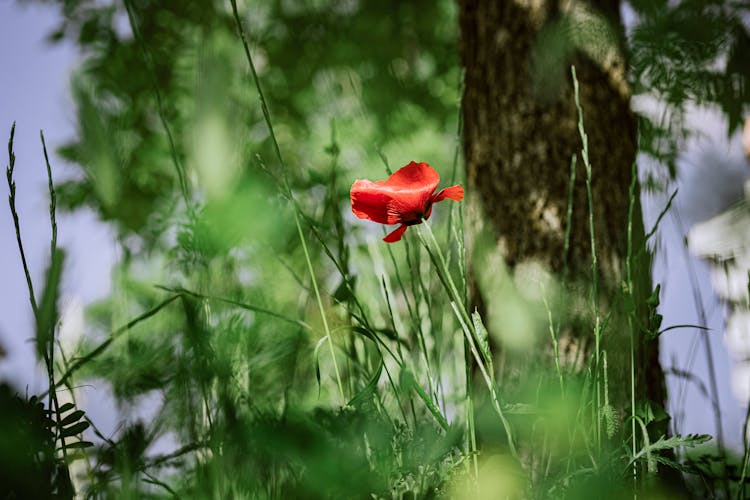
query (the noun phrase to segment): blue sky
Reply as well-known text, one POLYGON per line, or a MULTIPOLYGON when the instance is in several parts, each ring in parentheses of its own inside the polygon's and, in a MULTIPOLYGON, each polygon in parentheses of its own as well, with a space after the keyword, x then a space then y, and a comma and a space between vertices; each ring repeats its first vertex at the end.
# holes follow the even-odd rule
MULTIPOLYGON (((51 159, 54 179, 59 180, 72 175, 73 170, 54 154, 57 148, 75 136, 75 109, 69 96, 69 78, 78 58, 77 48, 68 43, 52 45, 44 40, 59 20, 58 7, 33 3, 21 5, 11 1, 0 2, 0 136, 3 173, 0 188, 0 333, 0 342, 9 356, 0 362, 0 379, 10 380, 20 388, 39 389, 46 382, 41 370, 34 370, 32 343, 34 323, 7 200, 8 190, 4 172, 8 162, 6 146, 12 123, 16 121, 15 147, 16 163, 17 204, 26 254, 38 297, 43 287, 43 277, 49 258, 49 240, 51 232, 48 211, 49 200, 44 159, 39 134, 43 129, 51 159)), ((68 253, 64 275, 62 309, 105 297, 110 287, 110 268, 115 256, 114 236, 89 210, 72 215, 58 214, 58 242, 68 253)))

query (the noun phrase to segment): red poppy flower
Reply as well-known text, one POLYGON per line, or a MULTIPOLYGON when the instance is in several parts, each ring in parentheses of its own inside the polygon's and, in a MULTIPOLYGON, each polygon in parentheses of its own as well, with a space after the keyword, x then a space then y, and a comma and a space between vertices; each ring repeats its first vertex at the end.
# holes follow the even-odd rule
POLYGON ((419 224, 430 216, 433 204, 448 198, 460 202, 464 196, 464 189, 459 185, 448 187, 434 194, 439 182, 439 174, 426 163, 417 163, 412 161, 394 173, 385 181, 356 180, 352 186, 350 194, 353 213, 359 218, 383 224, 401 224, 398 228, 383 239, 389 243, 399 241, 409 226, 419 224))

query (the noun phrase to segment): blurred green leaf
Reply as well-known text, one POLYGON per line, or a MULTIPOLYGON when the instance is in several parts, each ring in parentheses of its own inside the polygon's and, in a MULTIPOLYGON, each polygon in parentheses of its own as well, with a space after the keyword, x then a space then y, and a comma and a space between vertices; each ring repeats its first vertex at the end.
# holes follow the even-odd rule
POLYGON ((62 404, 59 408, 59 412, 61 415, 66 412, 74 408, 75 408, 75 404, 71 402, 70 402, 62 404))
POLYGON ((84 421, 85 422, 79 422, 75 424, 68 427, 63 428, 60 434, 61 437, 68 437, 77 435, 81 433, 91 425, 89 423, 84 421))
POLYGON ((381 359, 375 372, 369 380, 366 386, 351 399, 348 403, 349 406, 359 406, 368 402, 374 395, 377 389, 378 382, 381 376, 384 364, 383 360, 381 359))
MULTIPOLYGON (((76 410, 68 415, 60 421, 59 426, 66 426, 72 423, 77 421, 83 417, 85 413, 83 410, 76 410)), ((62 413, 62 409, 61 411, 60 413, 62 413)))
POLYGON ((70 443, 66 443, 66 449, 71 450, 87 448, 94 446, 95 445, 91 442, 87 441, 78 441, 70 443))
POLYGON ((50 343, 58 317, 57 304, 65 254, 63 250, 56 249, 52 255, 50 264, 46 274, 45 286, 39 306, 36 321, 36 350, 38 358, 41 359, 45 357, 45 353, 50 347, 50 343))

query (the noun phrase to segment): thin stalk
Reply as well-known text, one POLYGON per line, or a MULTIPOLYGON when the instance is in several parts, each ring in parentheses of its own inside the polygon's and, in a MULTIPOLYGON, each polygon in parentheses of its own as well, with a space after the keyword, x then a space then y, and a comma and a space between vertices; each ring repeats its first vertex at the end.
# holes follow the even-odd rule
MULTIPOLYGON (((433 382, 433 373, 421 323, 419 316, 419 306, 420 296, 427 300, 428 295, 422 282, 419 272, 419 261, 415 259, 416 263, 412 263, 411 252, 411 247, 408 241, 404 240, 404 250, 408 268, 413 271, 409 273, 412 296, 414 300, 413 308, 407 293, 403 294, 404 301, 407 307, 408 314, 413 328, 416 333, 421 355, 423 359, 428 382, 429 394, 437 406, 439 404, 439 399, 437 391, 433 382), (419 284, 415 276, 414 270, 417 270, 416 275, 419 280, 419 284)), ((400 270, 390 245, 387 248, 399 287, 405 292, 406 288, 402 279, 400 270)), ((389 176, 392 172, 388 166, 388 161, 382 150, 378 149, 378 153, 389 176)), ((441 384, 440 373, 438 370, 437 386, 441 384)))
POLYGON ((565 394, 563 377, 560 365, 559 356, 559 350, 558 341, 555 330, 552 316, 552 312, 547 300, 546 295, 543 293, 542 297, 544 306, 547 312, 548 318, 549 330, 553 346, 554 358, 556 371, 559 381, 562 397, 564 398, 565 394))
MULTIPOLYGON (((566 286, 568 270, 568 257, 572 224, 572 217, 574 202, 574 193, 576 178, 577 157, 574 153, 571 157, 566 218, 566 222, 562 260, 562 284, 561 294, 562 310, 565 310, 565 304, 567 297, 567 293, 566 286)), ((544 303, 548 313, 548 318, 553 345, 556 367, 561 389, 562 397, 565 398, 563 378, 559 362, 559 348, 557 336, 560 325, 554 326, 551 311, 545 297, 544 303)))
POLYGON ((468 441, 469 453, 472 458, 472 463, 474 471, 474 479, 478 480, 478 461, 477 452, 476 429, 474 415, 474 410, 472 394, 472 375, 471 364, 470 345, 468 339, 463 339, 464 353, 464 359, 466 390, 466 416, 468 424, 468 441))
POLYGON ((480 369, 480 371, 488 387, 493 404, 495 410, 501 420, 507 436, 508 445, 513 456, 518 458, 517 452, 511 432, 510 424, 503 412, 494 381, 494 375, 490 375, 473 340, 473 333, 471 329, 464 319, 455 301, 451 301, 451 306, 454 311, 467 340, 469 343, 470 349, 480 369))
MULTIPOLYGON (((471 347, 469 339, 464 338, 462 343, 464 348, 464 367, 466 410, 466 415, 468 431, 468 438, 467 443, 475 480, 478 479, 478 454, 473 397, 473 388, 471 363, 471 347)), ((451 237, 451 232, 457 243, 457 261, 461 278, 461 297, 464 304, 468 302, 466 282, 465 258, 465 247, 463 243, 463 212, 461 206, 452 205, 449 213, 447 226, 448 234, 446 238, 446 247, 450 249, 451 237), (453 219, 454 210, 458 211, 459 225, 457 230, 453 219)), ((457 168, 460 151, 459 147, 463 122, 461 110, 461 104, 459 107, 456 135, 456 145, 451 172, 450 185, 456 184, 457 168)), ((463 86, 463 73, 459 85, 459 91, 463 86)))
POLYGON ((359 316, 356 316, 354 312, 350 310, 350 313, 356 317, 365 327, 370 328, 369 322, 367 320, 365 312, 354 291, 350 276, 347 270, 342 263, 337 260, 327 245, 324 238, 315 227, 313 221, 302 212, 295 200, 291 200, 299 212, 300 217, 307 223, 311 232, 321 245, 324 252, 335 266, 341 275, 347 288, 350 293, 359 312, 359 316))
POLYGON ((567 277, 568 267, 568 257, 570 240, 570 236, 572 225, 572 216, 574 200, 574 192, 576 177, 576 171, 577 155, 573 154, 571 157, 570 170, 570 176, 568 194, 568 199, 566 217, 566 226, 564 239, 563 256, 563 270, 562 272, 563 286, 567 277))
MULTIPOLYGON (((566 222, 562 260, 561 287, 560 301, 561 307, 561 312, 567 310, 568 291, 567 288, 568 266, 568 258, 570 242, 570 236, 572 228, 572 218, 574 203, 574 197, 576 178, 577 154, 571 155, 566 218, 566 222)), ((557 334, 559 331, 559 323, 553 329, 551 314, 547 305, 550 324, 550 332, 553 338, 553 347, 555 351, 555 355, 556 367, 560 381, 562 398, 565 398, 564 386, 561 371, 559 367, 559 348, 557 338, 557 334)), ((576 430, 574 429, 569 437, 571 445, 575 436, 576 430)), ((566 474, 569 470, 570 466, 570 454, 566 466, 566 474)), ((576 364, 577 360, 573 363, 576 364)))
MULTIPOLYGON (((394 315, 388 290, 385 283, 385 279, 383 276, 382 280, 389 317, 393 330, 398 336, 398 330, 396 326, 394 315)), ((399 392, 392 379, 386 362, 384 365, 385 370, 390 382, 396 398, 396 399, 405 423, 407 420, 406 412, 403 407, 399 392)), ((405 364, 400 340, 397 344, 397 350, 399 357, 397 358, 391 350, 386 347, 387 350, 402 370, 405 364)))
POLYGON ((306 260, 308 269, 327 338, 332 358, 338 387, 343 405, 347 405, 344 393, 332 339, 319 289, 312 265, 307 245, 300 222, 300 209, 293 196, 287 180, 287 169, 273 127, 272 122, 266 101, 252 57, 250 53, 248 41, 238 13, 236 0, 231 0, 233 15, 243 46, 259 98, 266 125, 269 131, 277 158, 283 170, 283 187, 289 199, 293 201, 295 223, 306 260))
POLYGON ((176 294, 169 297, 147 311, 112 332, 109 338, 101 343, 87 354, 74 360, 60 379, 56 382, 55 387, 59 387, 65 384, 72 375, 85 364, 99 355, 109 347, 115 339, 141 322, 155 315, 162 309, 183 295, 176 294))
POLYGON ((680 324, 676 325, 672 325, 663 329, 659 330, 656 334, 658 336, 671 330, 678 329, 696 329, 706 331, 710 331, 711 329, 707 327, 693 324, 680 324))
POLYGON ((263 91, 261 87, 259 78, 250 52, 248 40, 240 19, 237 8, 236 0, 230 0, 234 18, 243 46, 256 88, 261 105, 261 109, 264 116, 265 121, 270 133, 277 158, 280 160, 282 167, 285 167, 279 145, 274 132, 270 115, 263 91))
MULTIPOLYGON (((414 302, 413 313, 411 307, 409 307, 410 315, 416 332, 419 345, 423 359, 428 380, 429 395, 437 405, 438 401, 438 396, 433 383, 433 373, 431 367, 429 355, 426 345, 425 337, 419 311, 420 298, 427 303, 428 295, 420 274, 420 263, 418 257, 418 248, 415 249, 414 261, 411 255, 412 251, 408 241, 404 241, 405 245, 405 253, 408 267, 411 271, 409 275, 414 302)), ((388 249, 392 259, 393 255, 389 247, 388 249)), ((430 310, 429 303, 427 309, 430 310)), ((395 259, 392 263, 396 264, 395 259)), ((402 284, 399 285, 404 289, 402 284)))
POLYGON ((197 299, 219 302, 257 313, 264 314, 295 325, 308 330, 313 329, 310 325, 301 320, 294 319, 266 309, 242 302, 217 296, 198 293, 181 287, 171 287, 160 285, 156 285, 157 289, 180 295, 185 295, 193 297, 197 299))
POLYGON ((314 271, 305 239, 302 230, 297 212, 295 209, 295 222, 305 257, 308 269, 311 279, 316 299, 323 323, 325 333, 327 334, 329 348, 332 358, 334 369, 342 403, 345 406, 347 402, 345 397, 342 383, 334 348, 333 343, 324 308, 315 276, 314 271))
POLYGON ((591 247, 592 269, 592 297, 595 319, 595 362, 594 385, 596 393, 596 406, 595 410, 597 445, 601 447, 601 399, 599 379, 601 356, 601 332, 598 291, 598 265, 596 253, 596 248, 594 224, 594 210, 592 188, 592 169, 589 158, 588 137, 584 129, 583 116, 583 111, 580 103, 579 86, 574 65, 571 70, 574 86, 575 103, 578 113, 578 129, 582 144, 581 152, 587 176, 586 183, 589 214, 589 223, 591 247))
MULTIPOLYGON (((472 457, 472 463, 474 470, 474 477, 478 480, 478 452, 476 434, 476 429, 473 398, 473 389, 470 348, 468 340, 464 338, 462 343, 464 347, 464 362, 466 393, 466 405, 469 439, 469 447, 472 457)), ((466 255, 464 242, 463 223, 463 214, 462 205, 457 206, 459 222, 457 228, 452 223, 448 228, 452 231, 457 244, 457 264, 458 264, 461 288, 461 295, 464 304, 468 303, 466 272, 466 255)), ((452 178, 451 184, 455 184, 455 178, 452 178)), ((451 216, 453 212, 451 209, 451 216)))
MULTIPOLYGON (((665 206, 660 213, 657 218, 657 219, 652 228, 645 236, 645 241, 651 238, 656 232, 664 216, 668 213, 675 198, 679 190, 676 188, 671 195, 668 200, 665 206)), ((644 251, 646 250, 645 246, 640 251, 644 251)))
MULTIPOLYGON (((750 456, 750 444, 748 441, 748 425, 750 422, 750 402, 748 402, 746 414, 743 429, 743 445, 744 449, 741 474, 741 478, 739 482, 737 500, 745 497, 745 481, 748 463, 750 456)), ((748 296, 746 305, 750 305, 750 269, 748 272, 748 296)))
MULTIPOLYGON (((40 131, 40 139, 42 144, 48 181, 48 188, 50 196, 50 202, 49 209, 51 229, 50 252, 50 256, 51 266, 57 252, 57 234, 56 211, 56 194, 52 177, 51 167, 44 137, 42 129, 40 131)), ((50 388, 50 401, 54 409, 58 423, 60 419, 59 404, 57 396, 57 391, 52 389, 55 385, 54 362, 55 328, 55 321, 50 324, 49 340, 47 348, 48 350, 45 354, 45 361, 47 365, 48 377, 48 385, 50 388)), ((60 440, 63 453, 63 457, 67 460, 67 450, 64 436, 58 426, 60 440)))
POLYGON ((15 205, 15 201, 16 185, 13 176, 15 164, 15 155, 13 151, 13 146, 15 127, 15 121, 11 129, 8 145, 9 164, 6 170, 6 176, 10 192, 9 197, 9 202, 11 213, 13 219, 17 243, 21 258, 28 289, 30 303, 35 317, 38 317, 38 308, 28 265, 22 241, 19 220, 15 205))
MULTIPOLYGON (((391 326, 397 337, 398 337, 399 328, 397 327, 390 297, 389 286, 384 275, 381 278, 381 282, 384 294, 390 322, 391 326)), ((398 358, 382 340, 380 341, 395 361, 401 366, 405 364, 403 355, 403 351, 401 347, 401 342, 397 340, 397 348, 398 358)))
MULTIPOLYGON (((419 297, 415 295, 416 322, 418 322, 416 331, 420 348, 424 361, 430 394, 435 403, 438 404, 438 396, 433 379, 434 377, 431 366, 429 353, 427 347, 424 333, 419 316, 419 297)), ((415 265, 408 264, 411 269, 415 269, 418 276, 420 294, 427 306, 427 310, 430 310, 429 304, 427 304, 428 295, 426 292, 425 287, 421 279, 421 275, 419 271, 420 267, 418 260, 415 265)), ((408 246, 405 248, 407 256, 407 262, 411 262, 408 258, 409 250, 408 246)), ((415 272, 412 272, 412 278, 415 272)), ((431 322, 433 318, 429 318, 431 322)))
MULTIPOLYGON (((416 332, 420 349, 419 357, 421 357, 427 374, 429 394, 434 401, 436 405, 439 404, 437 395, 433 389, 432 378, 432 374, 427 351, 423 336, 421 322, 418 317, 417 306, 416 304, 412 307, 408 294, 404 293, 403 298, 413 330, 416 332)), ((388 245, 387 250, 392 263, 395 276, 400 289, 405 292, 406 288, 401 277, 400 270, 390 245, 388 245)), ((395 319, 389 298, 388 289, 386 285, 386 276, 381 277, 386 295, 387 303, 390 316, 395 332, 395 319)), ((397 346, 403 363, 403 357, 400 341, 397 346)), ((419 298, 412 287, 412 294, 416 303, 419 298)), ((408 247, 406 250, 408 257, 408 247)), ((416 375, 416 370, 413 371, 416 375)))
MULTIPOLYGON (((712 395, 712 403, 717 435, 717 446, 720 457, 726 458, 726 452, 720 406, 718 385, 716 371, 712 349, 709 337, 705 330, 699 330, 699 335, 704 345, 704 349, 708 371, 709 385, 712 395)), ((707 319, 702 297, 691 258, 688 254, 687 247, 683 244, 683 249, 688 267, 688 275, 690 279, 693 298, 699 315, 701 325, 706 329, 707 319)), ((673 211, 673 216, 678 226, 679 234, 685 234, 684 227, 678 211, 673 211)), ((730 496, 728 479, 725 474, 724 479, 724 488, 728 498, 730 496)))
POLYGON ((162 97, 159 85, 156 79, 155 66, 152 57, 143 40, 133 12, 133 7, 130 0, 124 0, 124 3, 132 33, 140 47, 147 67, 157 102, 157 108, 159 117, 168 139, 171 158, 178 176, 182 196, 186 204, 186 208, 190 206, 190 200, 186 174, 183 166, 179 159, 172 133, 167 120, 162 97))
POLYGON ((50 254, 54 254, 57 249, 57 235, 56 210, 56 194, 52 178, 52 173, 45 141, 43 131, 40 129, 40 137, 43 149, 48 180, 48 188, 50 195, 50 213, 51 231, 50 254))
MULTIPOLYGON (((627 237, 626 277, 627 287, 627 292, 629 295, 631 303, 635 301, 633 286, 632 270, 633 252, 632 221, 633 222, 635 199, 635 190, 637 179, 637 166, 634 160, 631 173, 631 182, 629 190, 629 203, 628 214, 627 237)), ((636 391, 635 386, 635 334, 633 315, 636 314, 632 311, 628 313, 628 322, 630 341, 630 372, 631 418, 631 437, 632 441, 631 446, 632 455, 635 456, 637 452, 636 431, 636 415, 635 411, 636 399, 635 395, 636 391)), ((635 495, 637 484, 637 466, 635 460, 633 463, 633 490, 635 495)))
MULTIPOLYGON (((399 330, 396 325, 395 316, 393 310, 389 291, 390 287, 388 283, 386 275, 382 275, 381 279, 390 322, 394 331, 398 335, 399 330)), ((386 347, 385 343, 382 345, 387 349, 402 371, 405 369, 406 363, 403 352, 402 343, 399 339, 396 345, 396 350, 398 354, 398 358, 394 355, 392 351, 386 347)), ((390 246, 388 246, 388 251, 393 262, 396 275, 402 290, 405 290, 401 282, 395 260, 390 246)), ((417 419, 415 408, 411 396, 408 399, 413 419, 416 424, 417 419)), ((393 389, 400 406, 401 402, 399 392, 394 385, 393 389)), ((406 412, 402 410, 404 418, 404 422, 407 422, 406 412)), ((404 295, 405 303, 409 306, 408 298, 404 295)))
POLYGON ((486 362, 479 353, 477 333, 472 327, 473 324, 467 312, 462 298, 457 289, 450 273, 439 245, 427 221, 423 222, 418 228, 418 234, 429 255, 433 257, 433 261, 438 271, 439 276, 451 299, 451 305, 462 328, 477 363, 488 387, 494 407, 505 429, 510 450, 514 457, 518 457, 509 422, 505 416, 500 403, 494 378, 494 373, 490 374, 486 367, 486 362), (423 233, 427 233, 431 243, 425 241, 423 233))
MULTIPOLYGON (((454 155, 452 163, 451 173, 449 185, 453 185, 456 184, 457 170, 460 153, 461 138, 463 126, 462 105, 459 103, 456 133, 456 145, 454 149, 454 155)), ((446 248, 450 248, 450 230, 453 226, 453 217, 454 209, 459 209, 452 205, 450 210, 449 210, 447 222, 448 234, 446 238, 446 248)), ((462 94, 463 73, 459 86, 459 94, 462 94)))
POLYGON ((750 457, 750 444, 748 441, 748 425, 750 422, 750 402, 748 402, 743 429, 743 446, 744 450, 742 463, 740 480, 738 484, 737 500, 745 499, 745 480, 747 473, 747 468, 750 457))
MULTIPOLYGON (((22 240, 19 219, 15 204, 16 186, 15 182, 13 178, 16 158, 14 152, 14 148, 15 122, 13 122, 11 129, 8 145, 9 164, 6 170, 6 176, 9 188, 9 205, 14 224, 17 243, 27 284, 30 302, 35 319, 39 321, 39 312, 29 268, 22 240)), ((59 411, 56 402, 56 392, 51 389, 54 384, 54 374, 51 360, 49 356, 49 346, 45 346, 43 356, 48 376, 48 380, 50 389, 48 393, 49 398, 48 405, 51 411, 54 408, 57 419, 59 422, 59 411)), ((56 427, 55 441, 57 437, 57 429, 56 427)))

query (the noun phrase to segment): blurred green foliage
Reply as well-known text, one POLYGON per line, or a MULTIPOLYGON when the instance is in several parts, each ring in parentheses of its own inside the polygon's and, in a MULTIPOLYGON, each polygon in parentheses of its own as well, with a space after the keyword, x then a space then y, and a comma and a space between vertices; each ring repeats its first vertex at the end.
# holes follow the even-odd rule
MULTIPOLYGON (((82 63, 72 80, 79 134, 61 153, 79 167, 78 175, 58 186, 59 204, 71 209, 89 205, 117 228, 123 258, 114 271, 112 297, 88 308, 86 335, 75 351, 57 359, 61 373, 107 385, 122 408, 121 429, 109 437, 92 428, 98 439, 74 481, 88 497, 338 498, 343 497, 412 498, 517 496, 580 498, 630 486, 633 460, 645 478, 638 484, 650 492, 648 471, 655 462, 676 467, 662 447, 633 458, 621 416, 608 407, 604 444, 593 443, 591 380, 585 373, 531 366, 514 392, 494 406, 472 364, 461 334, 472 327, 482 334, 481 355, 491 358, 489 337, 477 313, 471 326, 458 322, 442 287, 447 276, 435 273, 435 258, 409 237, 397 246, 384 245, 363 226, 349 223, 348 190, 354 178, 378 178, 413 159, 432 163, 446 180, 460 175, 457 124, 460 83, 456 6, 452 1, 250 0, 240 3, 240 13, 287 168, 278 160, 228 2, 131 0, 109 3, 91 0, 46 0, 62 8, 62 23, 49 37, 74 40, 82 49, 82 63), (509 452, 507 431, 498 423, 497 408, 507 413, 517 438, 526 442, 525 470, 509 452), (134 408, 156 394, 155 415, 145 422, 134 408), (341 370, 342 394, 336 392, 332 354, 341 370)), ((642 18, 630 40, 635 91, 664 94, 675 108, 694 101, 721 103, 733 124, 746 99, 747 66, 738 55, 748 37, 738 20, 746 6, 693 0, 675 5, 664 2, 632 2, 642 18), (703 41, 694 47, 689 38, 699 19, 708 15, 703 41), (706 63, 729 53, 724 70, 705 70, 706 63)), ((554 321, 563 313, 553 278, 515 280, 500 271, 479 276, 483 295, 494 300, 487 321, 495 341, 510 353, 544 348, 554 321)), ((590 38, 570 35, 571 25, 555 20, 541 40, 535 61, 519 61, 519 71, 530 66, 538 75, 541 94, 554 83, 554 71, 543 71, 550 59, 559 64, 590 38), (561 35, 569 44, 550 56, 543 44, 554 45, 561 35)), ((467 281, 459 206, 438 209, 432 219, 452 274, 465 297, 467 281)), ((30 445, 47 458, 16 456, 17 464, 47 481, 56 456, 48 425, 27 425, 30 445)), ((12 400, 14 421, 43 411, 38 402, 0 392, 0 405, 12 400)), ((644 404, 638 414, 647 430, 664 425, 665 417, 644 404)), ((647 123, 642 130, 673 139, 669 127, 647 123)), ((704 437, 676 438, 671 448, 699 444, 704 437)), ((46 285, 57 300, 54 274, 46 285)), ((1 465, 15 460, 2 448, 1 465)), ((498 270, 502 264, 489 262, 477 267, 498 270)), ((490 382, 493 395, 502 382, 490 382)))
MULTIPOLYGON (((60 186, 61 200, 69 206, 92 205, 105 220, 115 221, 123 237, 135 233, 151 247, 168 224, 163 216, 176 209, 178 182, 175 162, 186 164, 191 186, 204 196, 219 192, 229 196, 227 184, 244 176, 251 183, 257 182, 258 158, 273 164, 270 143, 230 13, 217 1, 172 2, 128 0, 126 4, 105 5, 83 0, 61 1, 64 17, 51 39, 73 38, 81 47, 85 60, 73 83, 78 112, 78 138, 63 149, 64 156, 82 168, 84 176, 60 186), (165 123, 175 141, 172 149, 165 123)), ((309 190, 325 181, 329 161, 323 152, 335 120, 346 176, 380 173, 377 149, 394 150, 399 160, 430 150, 455 131, 459 78, 455 5, 450 1, 433 2, 355 2, 252 1, 244 3, 243 16, 283 150, 286 155, 294 188, 309 190), (403 143, 424 144, 417 150, 403 151, 403 143)), ((429 154, 427 160, 444 160, 448 148, 429 154)))
POLYGON ((750 60, 747 55, 750 44, 749 26, 750 4, 743 0, 684 0, 677 2, 662 0, 631 0, 630 4, 639 17, 630 35, 629 50, 630 79, 634 95, 647 94, 657 97, 666 110, 660 116, 642 117, 640 129, 640 149, 650 154, 667 167, 671 178, 676 175, 676 160, 686 137, 692 133, 685 125, 683 116, 689 106, 701 105, 718 107, 727 118, 727 133, 731 134, 740 127, 748 115, 750 98, 750 60))
POLYGON ((52 422, 45 411, 43 403, 34 397, 27 400, 15 394, 7 384, 0 384, 0 405, 3 409, 0 415, 0 498, 42 498, 61 487, 65 490, 70 491, 69 479, 65 470, 65 479, 56 475, 57 470, 54 458, 54 436, 50 429, 52 422))

